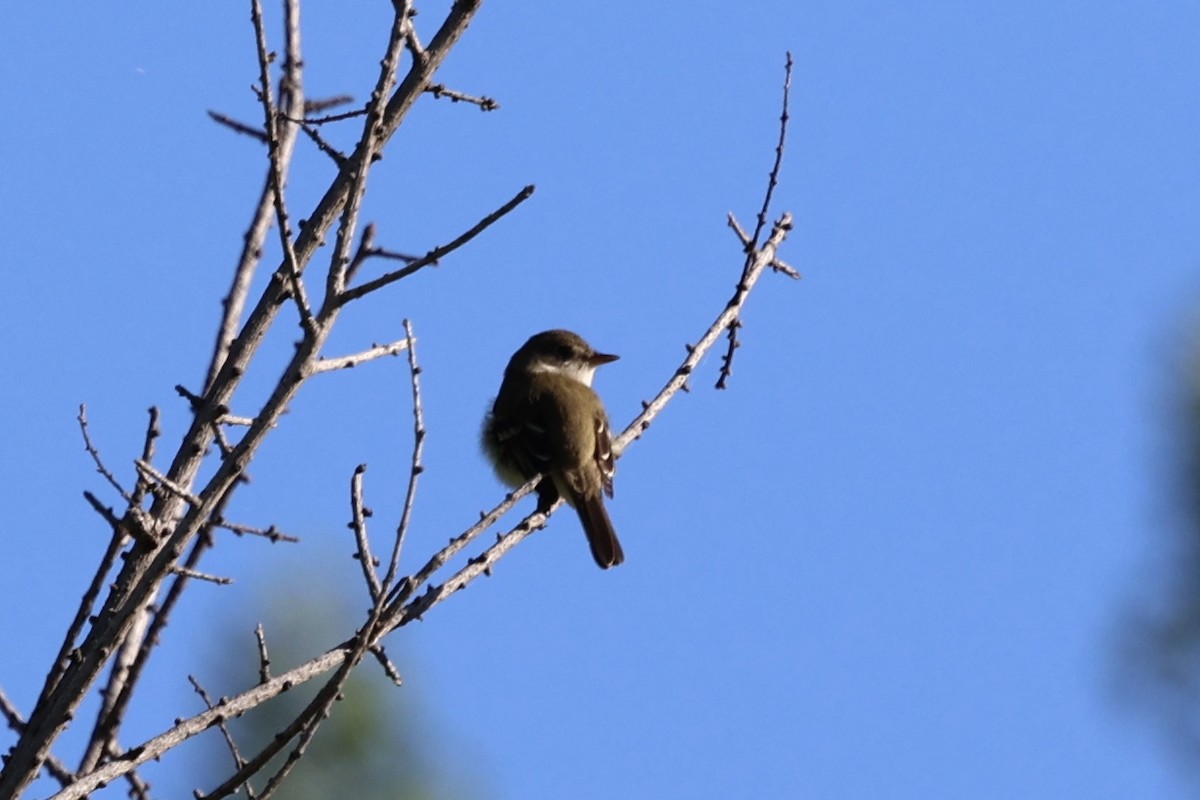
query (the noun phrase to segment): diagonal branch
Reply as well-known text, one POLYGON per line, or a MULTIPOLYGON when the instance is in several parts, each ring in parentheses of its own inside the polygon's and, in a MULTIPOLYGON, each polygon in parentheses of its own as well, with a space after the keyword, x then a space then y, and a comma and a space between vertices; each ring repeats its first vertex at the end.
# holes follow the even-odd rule
POLYGON ((347 289, 338 296, 336 302, 340 305, 344 305, 412 274, 425 267, 436 263, 443 257, 463 246, 533 195, 535 189, 534 185, 527 185, 510 200, 502 206, 485 217, 461 235, 446 245, 436 247, 424 256, 416 259, 401 269, 391 272, 351 289, 347 289))
POLYGON ((425 90, 438 99, 445 97, 455 103, 462 102, 478 106, 484 112, 493 111, 499 109, 500 105, 495 99, 485 96, 474 96, 450 89, 441 84, 432 84, 425 90))
POLYGON ((120 495, 126 502, 132 504, 132 497, 117 480, 113 474, 104 464, 98 450, 92 442, 89 433, 88 422, 85 404, 80 404, 77 419, 84 442, 86 450, 95 464, 96 470, 120 495))
POLYGON ((785 213, 776 223, 770 236, 751 261, 751 268, 743 277, 725 308, 703 334, 697 344, 688 348, 688 355, 653 400, 644 404, 643 411, 632 420, 621 434, 614 439, 613 448, 618 455, 634 440, 640 437, 675 394, 683 387, 695 368, 725 330, 738 318, 751 291, 764 270, 771 265, 777 250, 793 226, 791 213, 785 213))
MULTIPOLYGON (((224 719, 216 724, 234 761, 235 769, 242 769, 246 763, 235 740, 224 719)), ((212 710, 214 705, 208 693, 193 675, 188 675, 188 679, 194 690, 201 698, 207 709, 212 710)), ((257 800, 257 796, 248 782, 244 787, 248 800, 257 800)))
POLYGON ((384 357, 398 355, 410 345, 406 339, 382 345, 374 345, 366 350, 345 356, 332 358, 318 358, 311 367, 308 374, 313 375, 336 370, 352 368, 364 363, 384 357))
MULTIPOLYGON (((789 100, 793 62, 790 50, 786 55, 779 133, 773 166, 768 177, 768 182, 761 208, 757 215, 753 236, 748 237, 730 214, 730 225, 743 243, 746 255, 742 281, 746 280, 758 254, 761 237, 766 225, 774 191, 777 185, 783 159, 789 116, 789 100)), ((738 332, 743 324, 738 316, 729 321, 726 333, 728 344, 716 385, 717 389, 725 389, 732 374, 732 368, 735 351, 740 347, 738 332)), ((781 267, 772 255, 770 266, 795 278, 800 276, 788 266, 781 267)))

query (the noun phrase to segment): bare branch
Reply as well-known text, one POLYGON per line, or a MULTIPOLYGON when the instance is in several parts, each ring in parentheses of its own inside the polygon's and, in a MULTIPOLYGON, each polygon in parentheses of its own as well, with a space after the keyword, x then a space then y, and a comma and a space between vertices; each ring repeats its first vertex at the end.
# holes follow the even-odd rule
POLYGON ((200 498, 168 478, 148 463, 139 459, 134 462, 136 467, 148 478, 172 494, 186 501, 193 506, 199 506, 203 503, 200 498))
MULTIPOLYGON (((141 458, 144 463, 153 463, 156 442, 161 433, 159 422, 160 413, 157 407, 152 406, 148 410, 149 418, 141 458)), ((146 493, 151 485, 139 474, 133 495, 130 501, 130 506, 140 508, 145 498, 146 493)))
POLYGON ((351 482, 351 497, 352 519, 350 526, 354 533, 356 542, 356 558, 360 563, 373 605, 377 602, 382 591, 376 571, 377 563, 371 552, 365 519, 371 514, 364 504, 362 485, 366 464, 359 464, 354 471, 351 482))
POLYGON ((337 304, 344 305, 410 275, 425 267, 436 263, 442 258, 470 241, 533 195, 535 189, 534 185, 528 185, 502 206, 485 217, 474 226, 446 245, 436 247, 425 255, 403 268, 384 275, 341 293, 337 299, 337 304))
MULTIPOLYGON (((126 541, 125 533, 119 524, 113 526, 109 543, 101 559, 90 583, 81 599, 80 604, 63 640, 47 679, 43 693, 55 687, 72 661, 73 650, 80 634, 92 613, 96 601, 126 541)), ((98 500, 93 503, 93 507, 101 506, 98 500)))
POLYGON ((492 98, 484 96, 477 97, 459 92, 448 88, 441 84, 432 84, 425 90, 438 99, 445 97, 456 103, 463 102, 476 105, 484 112, 500 109, 500 104, 492 98))
MULTIPOLYGON (((170 564, 170 572, 175 576, 163 600, 153 607, 149 603, 136 615, 136 623, 120 644, 117 657, 107 684, 102 693, 103 701, 79 771, 82 773, 94 768, 102 751, 111 756, 119 753, 117 734, 136 687, 170 617, 202 555, 212 544, 210 525, 201 536, 196 539, 184 565, 170 564)), ((226 495, 213 513, 213 519, 219 519, 231 495, 226 495)))
POLYGON ((286 30, 286 55, 281 88, 282 115, 276 107, 272 97, 270 71, 271 58, 267 47, 261 0, 251 0, 252 12, 260 70, 260 97, 264 113, 264 129, 267 134, 273 202, 284 260, 283 269, 290 286, 290 292, 300 315, 302 326, 309 335, 313 335, 315 323, 311 305, 308 300, 292 236, 292 231, 284 193, 292 149, 283 150, 284 138, 294 142, 298 125, 287 118, 287 112, 303 113, 302 62, 300 58, 298 6, 293 0, 285 2, 286 30))
MULTIPOLYGON (((154 548, 135 546, 126 559, 75 658, 56 665, 0 775, 0 796, 14 796, 31 782, 117 647, 132 635, 144 610, 153 602, 172 567, 190 545, 211 530, 210 515, 232 495, 255 451, 302 384, 302 366, 318 353, 326 335, 307 336, 255 420, 232 451, 194 493, 203 503, 189 508, 181 494, 158 492, 147 516, 164 536, 154 548)), ((250 236, 227 305, 202 400, 164 476, 175 486, 191 494, 214 438, 213 423, 225 412, 289 292, 286 272, 275 271, 238 334, 225 335, 236 327, 242 315, 234 309, 245 299, 241 290, 261 255, 261 243, 250 236)), ((477 11, 481 0, 456 0, 427 48, 391 94, 365 148, 372 156, 393 136, 477 11)), ((346 208, 371 161, 352 157, 312 210, 295 241, 296 265, 301 271, 323 243, 330 226, 346 208)), ((134 750, 124 759, 102 765, 59 794, 79 797, 135 767, 144 751, 134 750)), ((258 215, 250 233, 271 222, 258 215)), ((410 26, 403 24, 393 27, 401 31, 410 26)), ((327 309, 330 319, 337 309, 327 309)), ((175 582, 188 580, 176 575, 175 582)))
POLYGON ((149 609, 143 608, 138 613, 128 635, 118 643, 107 686, 101 693, 101 706, 77 771, 81 775, 94 769, 104 755, 118 750, 118 731, 125 707, 121 697, 123 691, 130 690, 129 677, 138 655, 140 641, 150 621, 149 609))
POLYGON ((725 308, 701 337, 697 344, 688 348, 688 355, 653 400, 644 404, 643 411, 632 420, 622 433, 613 440, 614 452, 619 455, 632 441, 639 438, 675 394, 684 387, 688 378, 700 361, 724 331, 740 314, 750 292, 765 268, 774 261, 776 251, 792 227, 792 215, 786 212, 776 224, 771 235, 754 256, 751 269, 743 277, 725 308))
POLYGON ((461 551, 480 534, 492 526, 522 499, 533 491, 542 478, 538 475, 507 495, 505 499, 490 511, 481 514, 480 520, 465 531, 450 540, 447 545, 431 557, 417 573, 399 582, 388 595, 388 619, 393 618, 399 608, 421 588, 435 572, 461 551))
POLYGON ((768 183, 761 208, 757 216, 754 234, 751 239, 750 250, 758 247, 770 213, 770 206, 774 191, 777 186, 783 158, 789 118, 789 99, 793 64, 792 53, 787 51, 785 63, 785 76, 782 95, 782 107, 780 119, 779 135, 775 151, 775 160, 768 177, 768 183))
MULTIPOLYGON (((0 690, 0 713, 6 718, 9 728, 19 733, 25 729, 25 721, 20 713, 1 688, 0 690)), ((65 764, 55 757, 50 756, 47 760, 45 765, 48 773, 63 786, 67 786, 75 779, 75 775, 65 764)))
POLYGON ((112 472, 106 468, 97 449, 93 444, 90 438, 85 404, 80 404, 77 419, 87 452, 92 458, 95 464, 97 472, 102 475, 105 479, 121 496, 128 503, 132 503, 131 495, 126 491, 116 479, 112 472))
POLYGON ((727 223, 737 236, 741 242, 744 249, 748 251, 753 248, 752 240, 742 227, 732 212, 727 215, 727 223))
POLYGON ((372 654, 374 655, 381 666, 386 676, 398 687, 403 685, 403 679, 397 668, 390 660, 381 644, 375 644, 370 649, 372 654))
MULTIPOLYGON (((276 131, 273 127, 246 130, 268 145, 273 168, 269 170, 248 230, 244 237, 244 243, 230 290, 223 302, 224 309, 216 343, 205 381, 205 393, 211 389, 228 355, 236 337, 254 274, 260 261, 275 207, 276 189, 279 185, 276 165, 290 165, 299 126, 293 122, 276 131)), ((288 67, 297 71, 282 93, 290 105, 282 111, 287 114, 293 101, 298 113, 303 113, 303 92, 298 72, 300 62, 298 20, 293 38, 292 24, 289 20, 288 48, 288 67)), ((260 78, 263 82, 264 98, 269 90, 269 68, 263 65, 260 50, 260 78)), ((260 38, 257 32, 261 27, 261 6, 255 4, 251 14, 257 13, 256 46, 260 38)), ((265 113, 269 120, 273 112, 267 96, 265 113)), ((262 38, 265 47, 265 32, 262 38)), ((293 12, 288 10, 289 19, 293 12)))
MULTIPOLYGON (((242 769, 246 763, 224 719, 220 719, 216 724, 224 739, 234 761, 236 769, 242 769)), ((201 698, 207 709, 212 710, 214 705, 205 689, 193 675, 189 675, 188 679, 195 691, 201 698)), ((251 786, 247 783, 245 787, 248 799, 255 800, 256 796, 251 786)))
POLYGON ((390 590, 396 578, 402 546, 409 528, 413 506, 415 502, 418 480, 424 469, 422 458, 426 433, 424 422, 419 378, 421 370, 417 362, 412 326, 410 321, 406 319, 404 323, 410 371, 414 422, 413 427, 413 444, 410 473, 401 518, 397 528, 390 560, 382 585, 386 590, 390 590))
POLYGON ((347 268, 345 278, 346 283, 352 281, 358 270, 367 259, 373 257, 404 261, 408 266, 417 261, 419 257, 374 246, 375 227, 374 223, 369 223, 364 229, 354 257, 347 268))
POLYGON ((231 129, 236 133, 249 136, 264 144, 268 142, 268 137, 261 129, 239 121, 222 113, 212 110, 208 110, 207 113, 215 122, 231 129))
POLYGON ((789 277, 798 280, 803 276, 794 268, 786 262, 777 258, 771 262, 770 267, 776 272, 784 274, 789 277))
POLYGON ((79 800, 138 765, 161 755, 169 749, 215 725, 221 720, 236 717, 291 688, 342 664, 349 653, 348 648, 339 646, 286 673, 227 700, 216 707, 185 720, 181 720, 168 731, 126 751, 121 758, 106 763, 87 775, 80 776, 68 787, 54 796, 52 800, 79 800))
POLYGON ((229 585, 233 583, 233 579, 202 572, 177 565, 171 568, 172 574, 178 575, 222 585, 229 585))
POLYGON ((347 160, 347 157, 327 142, 318 131, 315 126, 305 123, 301 129, 318 148, 322 152, 330 158, 339 169, 343 168, 347 160))
MULTIPOLYGON (((748 238, 731 214, 731 226, 742 242, 747 255, 743 270, 743 283, 756 261, 757 251, 767 221, 773 194, 778 182, 784 152, 789 116, 788 110, 793 62, 791 53, 787 52, 786 57, 779 136, 775 151, 775 159, 768 177, 768 183, 761 208, 757 216, 754 234, 748 238)), ((727 329, 728 347, 723 357, 718 379, 715 385, 717 389, 725 389, 732 374, 732 368, 735 351, 740 347, 738 331, 742 325, 740 318, 731 319, 727 329)), ((773 267, 775 260, 773 256, 770 263, 773 267)), ((793 270, 793 277, 799 276, 793 270)))
POLYGON ((304 122, 312 122, 308 115, 325 111, 332 108, 349 104, 355 102, 352 96, 343 94, 319 99, 307 98, 305 99, 303 112, 305 116, 304 122))
POLYGON ((363 116, 367 113, 367 109, 364 107, 350 111, 321 117, 305 117, 302 121, 291 117, 292 121, 301 122, 306 125, 313 126, 318 126, 351 119, 363 116))
POLYGON ((335 244, 326 278, 326 296, 321 318, 327 318, 336 313, 338 306, 336 299, 345 288, 345 275, 350 262, 349 252, 354 238, 370 165, 375 161, 380 149, 386 140, 384 124, 393 90, 396 84, 405 35, 412 25, 408 15, 409 2, 405 1, 395 3, 393 20, 385 53, 380 63, 380 71, 375 88, 368 103, 360 140, 354 154, 346 162, 342 171, 348 178, 347 193, 336 232, 335 244))
POLYGON ((368 349, 357 353, 335 358, 320 358, 315 361, 308 374, 313 375, 336 370, 352 368, 367 362, 388 356, 396 356, 405 350, 408 346, 407 340, 397 340, 397 341, 382 345, 374 345, 368 349))
POLYGON ((270 667, 271 661, 269 656, 265 639, 265 630, 260 622, 255 629, 255 634, 260 663, 259 676, 260 684, 267 683, 270 679, 270 667))
POLYGON ((545 512, 536 512, 524 518, 521 523, 505 535, 498 536, 497 541, 479 556, 472 559, 452 577, 436 587, 432 586, 422 595, 401 608, 392 606, 389 615, 389 630, 402 626, 413 620, 419 619, 431 608, 466 586, 480 575, 489 574, 493 565, 516 545, 533 533, 545 527, 551 514, 563 504, 561 499, 545 512))
POLYGON ((116 515, 112 507, 104 505, 92 492, 85 490, 83 496, 96 512, 116 531, 120 533, 124 533, 121 520, 116 515))
POLYGON ((273 524, 265 529, 257 527, 230 522, 223 520, 218 520, 214 523, 216 527, 228 530, 234 533, 238 536, 249 535, 265 538, 274 543, 280 542, 297 543, 301 541, 299 537, 281 532, 273 524))
POLYGON ((358 249, 347 268, 343 279, 345 283, 351 282, 356 275, 359 268, 372 253, 374 249, 375 224, 371 221, 363 228, 358 249))

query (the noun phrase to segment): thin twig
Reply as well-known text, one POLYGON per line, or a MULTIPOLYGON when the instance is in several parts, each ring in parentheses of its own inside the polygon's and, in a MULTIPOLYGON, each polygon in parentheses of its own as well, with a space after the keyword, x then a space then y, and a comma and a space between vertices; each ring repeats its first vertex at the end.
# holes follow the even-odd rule
POLYGON ((104 464, 98 450, 94 445, 90 438, 85 404, 80 404, 77 419, 82 435, 86 450, 93 460, 97 470, 105 479, 121 496, 126 502, 132 504, 132 497, 122 486, 104 464))
POLYGON ((83 493, 84 498, 99 515, 117 532, 124 533, 124 527, 120 518, 117 517, 112 507, 104 505, 92 492, 85 490, 83 493))
POLYGON ((371 254, 374 249, 374 241, 376 229, 374 222, 370 222, 363 228, 360 238, 360 242, 355 255, 346 269, 343 279, 346 284, 350 283, 356 275, 359 268, 371 254))
POLYGON ((788 263, 780 259, 776 258, 771 262, 770 267, 776 272, 784 274, 789 277, 798 280, 802 279, 802 275, 788 263))
POLYGON ((265 538, 274 543, 280 542, 297 543, 301 541, 299 537, 281 532, 273 524, 265 529, 258 527, 229 522, 224 520, 219 520, 214 523, 216 527, 228 530, 238 536, 249 535, 265 538))
POLYGON ((269 656, 265 638, 265 631, 263 625, 260 623, 256 625, 255 634, 259 659, 259 680, 260 684, 265 684, 271 679, 270 670, 271 661, 269 656))
POLYGON ((327 142, 320 134, 314 125, 304 124, 301 129, 318 148, 323 153, 329 157, 339 169, 343 167, 347 161, 347 157, 327 142))
POLYGON ((363 107, 351 111, 319 117, 307 117, 300 119, 289 117, 290 121, 316 126, 352 119, 358 117, 363 116, 367 113, 367 109, 363 107))
POLYGON ((229 585, 233 583, 233 579, 226 577, 218 576, 191 569, 181 566, 175 566, 171 568, 172 574, 183 576, 194 579, 201 580, 221 585, 229 585))
POLYGON ((337 299, 345 288, 345 274, 350 262, 350 249, 354 240, 370 165, 374 162, 386 138, 384 121, 397 79, 403 48, 404 33, 413 26, 408 16, 409 3, 405 0, 399 0, 394 5, 394 14, 385 55, 380 62, 380 72, 363 121, 362 134, 353 156, 345 162, 341 172, 348 175, 347 195, 336 230, 335 241, 325 284, 326 293, 321 315, 324 319, 336 314, 338 307, 337 299))
POLYGON ((737 318, 750 292, 765 268, 769 266, 777 250, 793 226, 791 213, 785 213, 776 223, 771 235, 758 252, 751 270, 738 285, 732 298, 696 344, 689 347, 687 356, 672 376, 652 401, 643 403, 643 411, 633 419, 620 435, 613 442, 614 452, 619 455, 632 441, 640 437, 670 400, 684 385, 694 369, 732 321, 737 318))
POLYGON ((366 508, 363 501, 363 478, 366 468, 366 464, 359 464, 354 471, 351 480, 351 498, 352 520, 350 526, 354 533, 356 544, 356 558, 360 563, 373 605, 377 602, 381 592, 381 587, 376 571, 376 561, 371 551, 367 529, 366 520, 370 512, 366 508))
POLYGON ((383 580, 383 588, 390 591, 396 578, 402 546, 410 526, 412 510, 415 502, 418 480, 424 469, 422 458, 426 433, 424 422, 420 383, 421 368, 418 364, 411 321, 406 319, 404 323, 410 372, 413 410, 413 443, 410 472, 403 509, 396 533, 387 571, 383 580))
POLYGON ((522 499, 533 491, 542 478, 539 474, 507 495, 504 500, 491 510, 481 514, 480 520, 463 532, 451 539, 448 544, 432 556, 420 570, 399 582, 388 595, 388 619, 392 618, 399 608, 425 584, 431 576, 462 550, 479 535, 493 525, 522 499))
POLYGON ((785 63, 785 76, 782 94, 782 106, 780 118, 779 135, 775 150, 775 159, 768 177, 768 183, 761 208, 757 216, 755 228, 751 241, 750 249, 757 249, 761 240, 761 236, 767 224, 773 194, 778 182, 786 143, 787 129, 789 118, 789 99, 793 64, 792 53, 787 51, 785 63))
POLYGON ((538 511, 526 517, 514 528, 506 534, 498 537, 496 542, 443 583, 437 586, 430 586, 426 592, 400 609, 393 609, 394 616, 389 618, 389 629, 402 626, 411 621, 420 619, 431 608, 466 586, 481 575, 490 574, 491 569, 497 561, 519 543, 533 533, 545 527, 551 514, 563 504, 561 500, 544 512, 538 511))
POLYGON ((391 272, 353 288, 345 290, 337 298, 337 304, 344 305, 410 275, 427 266, 437 263, 440 259, 467 243, 532 196, 536 187, 532 185, 528 185, 502 206, 485 217, 468 230, 446 245, 436 247, 404 268, 391 272))
MULTIPOLYGON (((731 226, 743 244, 746 254, 741 284, 745 282, 759 254, 759 244, 767 222, 774 191, 778 183, 784 153, 789 117, 789 100, 793 62, 790 50, 786 55, 779 134, 775 150, 774 162, 768 177, 768 182, 761 207, 757 215, 754 233, 749 238, 730 213, 731 226)), ((742 324, 740 318, 735 317, 730 320, 726 332, 728 344, 723 357, 718 379, 715 385, 717 389, 725 389, 731 376, 735 352, 740 346, 738 332, 742 324)), ((775 258, 773 253, 770 265, 774 266, 775 258)), ((792 277, 798 277, 798 273, 791 270, 792 277)))
MULTIPOLYGON (((222 734, 237 769, 243 768, 246 762, 223 717, 216 724, 222 734)), ((196 693, 200 696, 207 709, 211 710, 216 707, 205 689, 193 675, 188 675, 188 679, 196 693)), ((247 797, 253 800, 257 797, 252 787, 247 782, 245 786, 247 797)))
POLYGON ((246 123, 241 122, 225 114, 209 109, 206 113, 217 123, 229 128, 235 132, 240 134, 249 136, 264 144, 268 141, 267 135, 260 129, 246 123))
POLYGON ((374 257, 390 260, 399 260, 410 266, 421 257, 374 246, 375 228, 375 223, 368 223, 364 228, 358 247, 353 258, 347 268, 344 280, 347 284, 351 282, 364 262, 368 259, 374 257))
POLYGON ((354 102, 353 96, 344 94, 329 97, 316 99, 310 98, 305 99, 303 112, 307 121, 308 115, 325 111, 332 108, 349 104, 354 102))
MULTIPOLYGON (((160 412, 155 405, 148 409, 149 418, 141 456, 141 460, 148 464, 153 462, 156 442, 161 433, 159 422, 160 412)), ((132 497, 130 501, 130 506, 140 508, 144 500, 150 484, 139 474, 132 497)))
POLYGON ((441 84, 432 84, 425 90, 437 98, 445 97, 456 103, 461 102, 475 105, 485 112, 497 110, 501 105, 492 98, 485 96, 477 97, 450 89, 441 84))
POLYGON ((300 315, 302 326, 308 335, 312 335, 315 324, 311 305, 308 300, 297 256, 284 192, 288 166, 281 157, 283 137, 294 137, 294 130, 297 126, 283 117, 284 131, 280 131, 280 111, 303 113, 302 63, 299 51, 298 9, 291 0, 285 2, 287 21, 286 49, 287 53, 281 85, 281 109, 277 109, 272 96, 270 70, 270 56, 267 45, 261 0, 251 0, 252 14, 260 72, 260 98, 264 114, 264 129, 267 134, 269 165, 277 227, 284 256, 283 271, 290 284, 291 295, 300 315))
POLYGON ((343 369, 352 368, 364 363, 384 357, 397 355, 404 351, 408 346, 407 340, 399 340, 387 344, 375 345, 363 351, 345 356, 330 358, 319 358, 313 364, 308 374, 313 375, 343 369))
POLYGON ((403 686, 403 679, 398 669, 391 661, 388 657, 386 652, 381 644, 375 644, 370 648, 371 652, 376 658, 388 679, 392 681, 395 686, 403 686))

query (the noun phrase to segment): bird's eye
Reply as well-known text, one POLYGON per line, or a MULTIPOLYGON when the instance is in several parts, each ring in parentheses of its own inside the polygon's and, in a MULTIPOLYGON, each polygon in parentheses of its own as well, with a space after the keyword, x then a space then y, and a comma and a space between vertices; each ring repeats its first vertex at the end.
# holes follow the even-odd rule
POLYGON ((563 361, 567 361, 571 360, 573 356, 573 352, 571 347, 567 345, 563 345, 558 348, 558 355, 563 361))

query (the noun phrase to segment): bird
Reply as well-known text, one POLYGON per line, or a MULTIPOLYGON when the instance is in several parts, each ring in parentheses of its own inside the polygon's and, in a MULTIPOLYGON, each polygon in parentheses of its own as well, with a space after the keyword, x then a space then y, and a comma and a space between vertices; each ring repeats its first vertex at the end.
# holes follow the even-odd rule
POLYGON ((532 335, 511 357, 490 412, 485 415, 481 436, 483 449, 499 479, 516 489, 538 474, 544 476, 538 486, 538 511, 546 511, 561 497, 577 512, 597 566, 606 569, 623 563, 624 554, 602 498, 613 496, 614 457, 610 427, 604 405, 591 386, 597 367, 618 360, 618 356, 595 351, 579 334, 557 328, 532 335))

